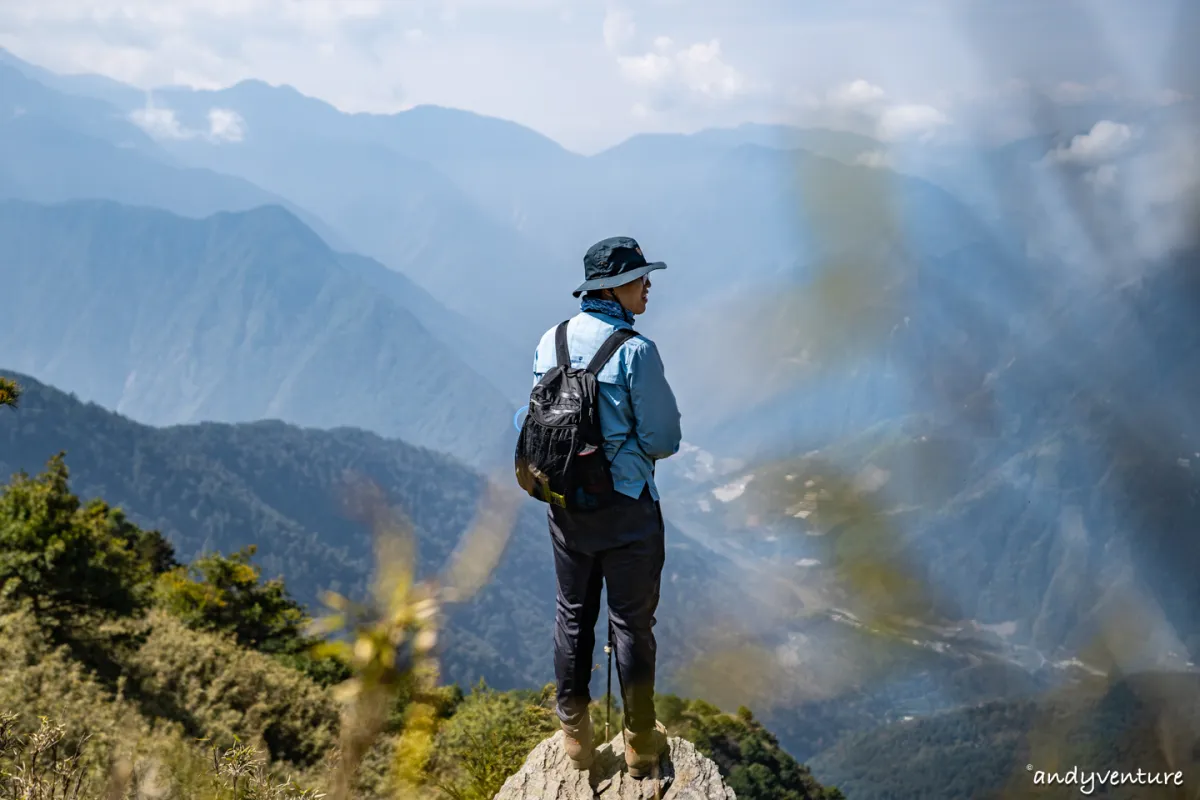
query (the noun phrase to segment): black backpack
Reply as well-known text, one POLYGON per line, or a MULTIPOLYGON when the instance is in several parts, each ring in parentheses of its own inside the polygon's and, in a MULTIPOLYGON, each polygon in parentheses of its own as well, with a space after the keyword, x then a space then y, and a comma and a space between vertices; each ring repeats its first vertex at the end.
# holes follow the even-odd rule
POLYGON ((597 373, 625 340, 637 335, 632 329, 618 328, 606 339, 585 369, 572 368, 566 338, 568 320, 556 327, 555 336, 557 364, 543 375, 531 392, 528 411, 516 444, 515 467, 518 484, 533 498, 573 511, 592 511, 608 506, 614 493, 610 464, 604 452, 599 417, 597 373))

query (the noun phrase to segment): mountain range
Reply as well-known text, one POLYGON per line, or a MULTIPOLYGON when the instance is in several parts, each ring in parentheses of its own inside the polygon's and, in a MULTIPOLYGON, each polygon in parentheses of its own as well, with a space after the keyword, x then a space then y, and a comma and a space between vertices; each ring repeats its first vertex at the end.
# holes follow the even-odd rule
POLYGON ((453 317, 436 318, 436 305, 420 292, 407 293, 399 275, 383 291, 367 277, 373 265, 338 255, 292 214, 276 205, 193 220, 155 209, 126 207, 107 201, 83 200, 52 206, 0 200, 0 236, 6 255, 0 266, 0 294, 23 298, 0 322, 0 345, 14 367, 59 382, 88 399, 151 423, 170 424, 202 420, 241 421, 276 417, 319 428, 356 425, 473 459, 496 458, 508 443, 513 407, 456 352, 427 330, 412 310, 456 333, 453 317))
MULTIPOLYGON (((0 102, 18 107, 26 95, 42 95, 41 105, 77 108, 68 121, 25 112, 13 122, 53 126, 62 142, 34 159, 42 171, 20 185, 63 186, 54 193, 18 188, 9 195, 44 203, 70 198, 104 198, 196 216, 246 209, 246 190, 290 209, 336 250, 373 258, 431 294, 437 303, 475 326, 462 352, 517 408, 527 393, 532 346, 546 329, 577 310, 568 292, 581 280, 581 254, 592 241, 621 232, 638 237, 650 255, 672 266, 656 276, 651 315, 639 321, 639 330, 659 342, 693 439, 719 435, 735 412, 711 399, 721 391, 714 375, 698 367, 711 351, 694 345, 698 328, 730 350, 728 325, 757 318, 740 303, 773 296, 781 286, 806 281, 833 263, 859 257, 866 243, 902 242, 914 261, 980 252, 993 262, 1007 244, 948 192, 923 180, 861 162, 884 145, 856 134, 753 125, 686 136, 642 136, 592 157, 579 156, 521 126, 451 109, 422 107, 396 114, 347 114, 287 87, 248 80, 218 92, 168 88, 147 93, 108 82, 52 75, 9 54, 0 102), (189 182, 216 175, 241 187, 185 188, 166 198, 132 192, 121 177, 138 170, 106 168, 131 157, 126 141, 140 142, 138 171, 184 169, 189 182), (114 130, 86 163, 103 174, 80 186, 76 162, 79 131, 104 126, 114 130)), ((165 178, 138 183, 171 186, 165 178)))
MULTIPOLYGON (((91 76, 57 76, 0 53, 0 280, 0 295, 21 298, 0 323, 0 354, 32 389, 20 416, 0 421, 0 466, 30 468, 65 446, 86 496, 99 493, 169 534, 185 555, 250 542, 310 600, 323 583, 362 589, 368 541, 333 510, 334 477, 349 468, 367 471, 396 503, 421 515, 434 561, 447 555, 479 492, 480 476, 434 450, 489 468, 509 457, 512 412, 524 402, 533 343, 545 328, 573 313, 582 250, 601 237, 629 233, 671 268, 653 275, 651 310, 636 326, 658 342, 681 405, 688 450, 660 468, 672 548, 662 621, 664 657, 688 694, 756 706, 794 756, 816 762, 841 785, 887 795, 860 755, 961 737, 961 721, 931 722, 912 740, 905 720, 994 700, 1002 729, 1032 694, 1097 675, 1113 681, 1143 669, 1191 672, 1200 643, 1195 584, 1199 438, 1192 399, 1200 387, 1196 241, 1186 193, 1124 197, 1103 181, 1133 174, 1165 187, 1140 159, 1162 141, 1149 134, 1109 161, 1069 151, 1099 120, 1077 108, 1058 131, 998 148, 928 150, 891 170, 880 142, 847 134, 764 126, 639 138, 584 158, 519 125, 430 106, 390 115, 346 114, 292 89, 250 81, 216 92, 170 88, 147 93, 91 76), (1131 224, 1127 200, 1163 224, 1148 233, 1131 224), (44 383, 99 404, 81 406, 44 383)), ((448 650, 455 679, 486 675, 500 685, 537 685, 546 677, 552 580, 537 513, 525 507, 493 582, 457 616, 448 650)))
MULTIPOLYGON (((447 567, 477 515, 486 514, 484 477, 444 455, 352 428, 314 431, 274 421, 233 424, 207 423, 156 428, 140 424, 16 372, 1 370, 24 388, 18 411, 0 415, 0 474, 36 473, 54 452, 65 451, 72 490, 82 498, 103 497, 141 527, 161 531, 184 562, 213 551, 230 553, 253 543, 265 577, 283 576, 295 597, 315 613, 326 588, 360 599, 367 592, 374 566, 372 529, 357 518, 349 502, 362 487, 377 486, 386 504, 413 525, 419 574, 427 577, 447 567)), ((924 642, 879 639, 827 609, 795 606, 796 591, 811 597, 790 571, 766 559, 744 560, 691 535, 692 520, 672 511, 667 518, 667 559, 657 623, 659 692, 696 691, 722 709, 747 705, 775 731, 783 748, 802 760, 830 746, 842 736, 869 731, 905 713, 927 713, 975 701, 1024 698, 1072 676, 1050 666, 1031 677, 1007 652, 981 637, 945 637, 926 630, 924 642)), ((555 580, 547 546, 544 507, 526 498, 507 530, 496 530, 504 550, 476 596, 450 606, 439 648, 445 680, 473 686, 481 677, 498 689, 541 686, 551 679, 555 580)), ((592 695, 603 696, 603 675, 597 669, 592 695)), ((604 615, 597 623, 597 641, 603 641, 604 615)))

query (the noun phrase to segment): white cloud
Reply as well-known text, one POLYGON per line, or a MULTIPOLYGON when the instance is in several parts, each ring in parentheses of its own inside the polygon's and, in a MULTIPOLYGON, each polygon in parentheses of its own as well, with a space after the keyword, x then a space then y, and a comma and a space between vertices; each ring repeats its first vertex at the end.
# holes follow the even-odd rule
MULTIPOLYGON (((712 98, 728 98, 737 94, 745 87, 745 80, 739 71, 722 59, 719 40, 714 39, 705 43, 696 43, 673 52, 649 52, 635 56, 619 56, 617 60, 622 75, 631 82, 643 86, 669 90, 673 88, 712 98)), ((664 45, 662 49, 669 49, 670 45, 664 45)))
POLYGON ((603 24, 603 36, 606 47, 610 50, 616 52, 625 52, 633 43, 636 36, 636 27, 630 14, 626 11, 615 9, 610 9, 605 16, 603 24))
POLYGON ((722 59, 719 39, 713 39, 706 43, 696 43, 676 54, 676 60, 680 66, 684 83, 692 90, 711 96, 729 96, 741 91, 744 81, 740 73, 722 59))
POLYGON ((883 100, 886 93, 882 88, 862 79, 858 79, 836 87, 828 92, 827 98, 829 103, 836 108, 854 109, 869 106, 883 100))
POLYGON ((622 74, 630 81, 640 84, 657 84, 669 78, 674 73, 675 65, 673 58, 657 53, 647 53, 640 56, 627 56, 619 57, 618 61, 622 74))
MULTIPOLYGON (((889 96, 885 89, 865 79, 860 78, 833 86, 820 99, 801 98, 801 104, 818 113, 832 115, 830 122, 837 127, 846 127, 868 133, 882 140, 889 141, 912 138, 927 140, 939 129, 950 124, 950 119, 943 111, 929 104, 899 102, 889 96)), ((865 153, 866 163, 881 165, 875 156, 865 153)))
POLYGON ((245 133, 245 121, 235 110, 212 107, 207 113, 208 130, 191 129, 182 124, 174 110, 168 108, 155 106, 152 101, 148 101, 146 106, 131 113, 130 120, 155 139, 172 139, 176 140, 202 138, 214 143, 243 141, 245 133))
POLYGON ((929 105, 911 104, 903 104, 886 108, 879 117, 878 126, 878 136, 885 140, 894 140, 912 137, 927 139, 939 128, 950 123, 948 117, 937 109, 929 105))
POLYGON ((1051 155, 1052 160, 1061 163, 1071 163, 1085 165, 1096 165, 1110 160, 1122 154, 1134 138, 1133 130, 1129 126, 1108 120, 1101 120, 1094 125, 1088 134, 1075 135, 1068 146, 1057 148, 1051 155))
POLYGON ((181 139, 188 138, 193 134, 182 126, 173 110, 165 108, 158 108, 149 103, 145 108, 134 110, 130 116, 131 121, 143 129, 147 134, 157 139, 181 139))
POLYGON ((634 115, 644 118, 650 115, 653 105, 674 105, 681 100, 695 99, 722 100, 731 98, 746 90, 747 83, 743 74, 724 59, 720 41, 716 38, 678 47, 670 36, 660 35, 652 39, 652 49, 642 52, 636 50, 636 24, 627 12, 610 10, 604 18, 603 35, 606 48, 615 55, 620 74, 630 83, 652 92, 653 98, 639 100, 634 107, 634 115))
POLYGON ((231 109, 212 108, 208 113, 209 127, 208 135, 211 140, 218 141, 240 142, 244 138, 245 126, 244 120, 239 113, 231 109))
MULTIPOLYGON (((824 4, 684 2, 680 0, 605 0, 601 3, 554 0, 51 0, 0 2, 0 44, 56 72, 97 72, 146 89, 171 83, 218 89, 248 78, 289 85, 347 111, 392 112, 423 102, 452 106, 521 121, 576 149, 594 151, 638 130, 690 128, 755 121, 807 122, 852 121, 846 128, 874 135, 883 111, 899 104, 926 104, 953 118, 955 131, 977 119, 978 130, 1003 140, 1036 132, 1029 104, 1015 97, 1007 108, 980 99, 971 106, 945 99, 948 93, 981 92, 1015 75, 1038 75, 1038 88, 1056 86, 1063 101, 1102 91, 1104 63, 1113 63, 1130 86, 1155 93, 1153 102, 1170 104, 1200 90, 1200 83, 1158 58, 1168 37, 1149 33, 1162 14, 1138 14, 1110 32, 1124 42, 1121 59, 1106 59, 1080 36, 1062 37, 1058 4, 1019 3, 1020 9, 987 11, 979 29, 988 41, 972 41, 943 0, 913 4, 876 0, 824 4), (599 104, 627 109, 636 102, 653 112, 651 126, 617 114, 601 123, 590 112, 599 104)), ((888 130, 911 124, 910 112, 897 110, 889 119, 888 130)), ((172 134, 170 117, 144 121, 172 134)))

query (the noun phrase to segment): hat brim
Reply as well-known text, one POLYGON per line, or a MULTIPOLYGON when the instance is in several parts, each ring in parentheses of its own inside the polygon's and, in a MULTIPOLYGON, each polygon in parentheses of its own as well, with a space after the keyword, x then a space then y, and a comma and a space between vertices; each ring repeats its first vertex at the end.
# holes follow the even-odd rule
POLYGON ((653 262, 615 276, 590 280, 583 283, 571 294, 575 297, 579 297, 583 292, 598 289, 614 288, 636 280, 654 270, 667 268, 667 264, 663 262, 653 262))

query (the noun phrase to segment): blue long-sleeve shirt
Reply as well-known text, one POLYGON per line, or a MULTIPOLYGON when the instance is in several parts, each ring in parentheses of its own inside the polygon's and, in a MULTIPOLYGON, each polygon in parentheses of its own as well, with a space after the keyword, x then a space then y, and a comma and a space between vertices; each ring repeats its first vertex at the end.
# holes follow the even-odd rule
MULTIPOLYGON (((663 362, 654 343, 640 334, 625 341, 597 374, 599 389, 599 417, 605 452, 610 461, 615 490, 636 499, 647 485, 654 500, 660 499, 653 478, 654 462, 678 453, 681 440, 681 416, 673 393, 666 378, 663 362)), ((586 366, 608 336, 617 328, 632 328, 627 321, 600 312, 588 311, 579 313, 568 322, 567 339, 572 365, 579 368, 586 366)), ((534 355, 534 386, 556 363, 555 328, 551 328, 541 338, 534 355)))

